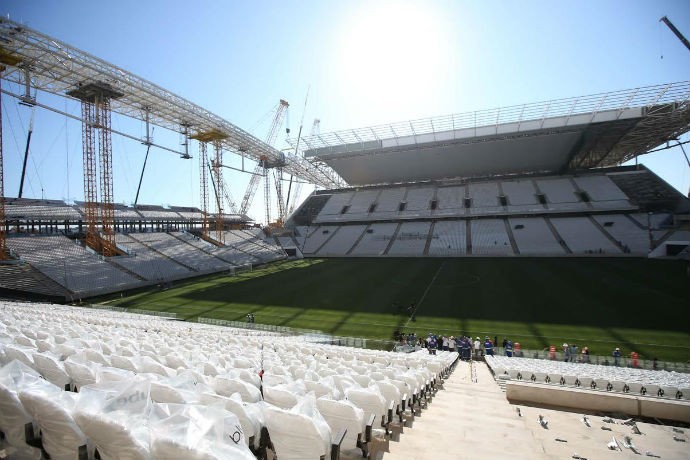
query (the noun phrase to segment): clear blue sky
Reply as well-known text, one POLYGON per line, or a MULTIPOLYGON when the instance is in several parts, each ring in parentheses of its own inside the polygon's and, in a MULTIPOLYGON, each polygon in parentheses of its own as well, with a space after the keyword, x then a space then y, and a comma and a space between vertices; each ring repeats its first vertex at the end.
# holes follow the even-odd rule
MULTIPOLYGON (((117 2, 6 0, 0 6, 0 13, 132 72, 206 108, 263 139, 267 133, 269 112, 282 97, 291 103, 289 121, 293 134, 297 132, 308 87, 312 87, 303 121, 308 134, 314 118, 321 119, 321 132, 617 90, 690 79, 690 53, 658 19, 665 14, 690 38, 690 4, 687 0, 565 1, 202 1, 143 1, 121 0, 117 2)), ((25 196, 73 200, 83 199, 80 124, 43 110, 37 110, 25 196)), ((160 150, 152 149, 139 203, 199 206, 197 158, 186 162, 160 150)), ((29 110, 3 97, 3 123, 6 196, 17 196, 29 110)), ((145 150, 143 145, 114 135, 115 198, 117 202, 133 203, 145 150)), ((690 172, 679 148, 641 157, 641 161, 683 193, 689 192, 690 172)), ((226 180, 236 201, 241 201, 249 176, 226 170, 226 180)), ((144 136, 142 124, 114 116, 113 127, 144 136)), ((175 147, 179 136, 157 129, 154 141, 175 147)), ((43 101, 77 114, 79 104, 44 97, 43 101)), ((263 222, 261 190, 249 215, 263 222)), ((283 130, 276 146, 285 147, 283 130)), ((226 163, 240 165, 236 157, 226 163)))

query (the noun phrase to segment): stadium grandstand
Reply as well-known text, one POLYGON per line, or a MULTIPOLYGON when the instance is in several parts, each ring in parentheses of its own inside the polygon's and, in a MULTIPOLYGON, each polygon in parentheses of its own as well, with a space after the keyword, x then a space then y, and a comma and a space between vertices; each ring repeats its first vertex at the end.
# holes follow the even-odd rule
MULTIPOLYGON (((122 69, 22 25, 0 17, 2 79, 81 101, 83 111, 84 201, 71 202, 3 196, 1 201, 0 320, 0 459, 318 459, 503 458, 612 458, 642 453, 654 458, 687 458, 690 420, 690 369, 684 361, 604 354, 572 358, 568 345, 543 349, 522 350, 510 341, 499 347, 497 330, 491 328, 480 346, 463 316, 455 334, 409 336, 372 346, 376 339, 331 334, 350 319, 361 336, 368 328, 385 337, 412 327, 446 260, 518 261, 617 260, 636 262, 652 258, 674 264, 690 259, 690 200, 636 159, 690 131, 690 81, 310 136, 299 141, 303 151, 285 154, 208 111, 122 69), (184 135, 184 159, 193 140, 199 144, 201 207, 113 203, 110 134, 110 111, 147 122, 146 145, 152 145, 148 122, 184 135), (374 264, 394 257, 398 267, 422 261, 444 260, 418 294, 412 290, 414 276, 395 285, 357 280, 372 297, 389 288, 414 293, 407 315, 351 306, 347 312, 309 319, 308 293, 327 292, 325 303, 349 302, 349 285, 318 264, 343 258, 364 259, 374 264), (262 176, 269 189, 269 171, 279 185, 283 171, 318 187, 296 210, 258 229, 245 213, 262 176), (224 192, 223 150, 256 160, 256 169, 239 209, 224 192), (252 282, 252 276, 273 277, 264 289, 229 297, 224 287, 252 282), (233 310, 249 296, 248 302, 269 320, 255 324, 253 310, 233 310), (165 297, 179 303, 149 302, 149 295, 165 297), (302 318, 315 328, 286 326, 302 318), (283 294, 284 305, 272 305, 270 296, 283 294), (308 262, 291 271, 289 262, 308 262), (458 454, 459 443, 473 450, 458 454)), ((626 325, 687 339, 687 317, 675 314, 686 293, 656 296, 671 312, 626 319, 626 325)), ((625 336, 602 317, 580 317, 578 333, 600 323, 616 340, 625 336)), ((3 90, 2 95, 40 106, 37 101, 3 90)), ((441 315, 424 323, 443 329, 447 319, 441 315)), ((687 343, 673 348, 679 354, 687 353, 687 343)), ((673 290, 664 285, 650 295, 673 290)))

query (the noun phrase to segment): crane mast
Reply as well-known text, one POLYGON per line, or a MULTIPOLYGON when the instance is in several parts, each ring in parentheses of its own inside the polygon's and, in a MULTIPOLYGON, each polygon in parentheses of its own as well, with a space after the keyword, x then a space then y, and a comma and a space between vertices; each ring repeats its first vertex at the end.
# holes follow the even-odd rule
MULTIPOLYGON (((268 157, 262 156, 254 170, 240 206, 240 214, 246 215, 255 195, 262 177, 265 179, 264 189, 266 226, 270 221, 270 177, 268 170, 274 168, 279 168, 279 172, 276 176, 278 201, 280 203, 282 199, 282 188, 278 183, 284 164, 284 158, 282 156, 274 161, 270 161, 268 157)), ((281 99, 275 110, 275 113, 266 139, 266 143, 271 146, 275 143, 279 129, 284 120, 289 103, 285 100, 281 99)))

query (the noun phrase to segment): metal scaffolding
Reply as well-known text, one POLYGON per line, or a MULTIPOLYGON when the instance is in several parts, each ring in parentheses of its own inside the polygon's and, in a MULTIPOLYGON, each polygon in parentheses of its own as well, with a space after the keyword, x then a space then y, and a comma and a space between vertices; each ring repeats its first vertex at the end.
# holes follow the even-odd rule
POLYGON ((222 202, 223 204, 223 197, 225 194, 224 188, 225 182, 223 178, 222 169, 223 160, 222 155, 223 154, 220 139, 216 139, 213 143, 214 147, 215 155, 212 166, 216 187, 217 209, 215 220, 215 240, 224 245, 225 244, 224 231, 224 216, 222 202))
POLYGON ((86 244, 93 249, 105 256, 112 256, 117 254, 114 231, 114 210, 111 123, 111 100, 119 98, 123 95, 105 83, 97 82, 79 85, 66 94, 82 101, 82 127, 85 216, 86 224, 86 244), (100 168, 100 188, 101 202, 99 206, 97 183, 96 148, 96 142, 97 136, 100 168), (101 232, 99 235, 98 226, 101 222, 101 232), (100 221, 98 216, 100 207, 100 221))
POLYGON ((97 226, 98 222, 97 172, 96 153, 96 145, 95 124, 96 112, 94 104, 88 101, 82 101, 82 118, 87 121, 82 123, 83 161, 84 197, 84 208, 86 232, 86 244, 90 247, 96 249, 100 246, 97 226))
MULTIPOLYGON (((1 98, 2 94, 0 91, 0 260, 5 260, 8 256, 6 242, 6 220, 4 196, 4 182, 2 144, 2 100, 1 98)), ((2 73, 6 67, 0 64, 0 85, 2 81, 2 73)))
MULTIPOLYGON (((11 56, 17 60, 13 63, 9 63, 5 78, 12 83, 24 84, 24 68, 30 68, 32 84, 35 89, 62 96, 81 84, 92 82, 105 82, 123 95, 110 101, 112 111, 144 122, 148 112, 149 123, 180 133, 183 127, 193 133, 222 132, 225 137, 220 140, 223 150, 230 152, 240 152, 245 156, 259 162, 263 156, 273 163, 283 157, 281 152, 219 116, 183 98, 125 70, 54 38, 0 16, 0 57, 11 56)), ((328 189, 341 187, 344 183, 335 173, 322 165, 316 166, 298 155, 292 153, 286 155, 285 171, 306 181, 328 189)), ((40 104, 36 104, 56 111, 60 110, 40 104)))
POLYGON ((199 153, 200 175, 200 202, 202 214, 202 227, 201 232, 204 237, 208 238, 208 177, 207 166, 208 162, 207 153, 207 146, 205 142, 199 142, 199 153))

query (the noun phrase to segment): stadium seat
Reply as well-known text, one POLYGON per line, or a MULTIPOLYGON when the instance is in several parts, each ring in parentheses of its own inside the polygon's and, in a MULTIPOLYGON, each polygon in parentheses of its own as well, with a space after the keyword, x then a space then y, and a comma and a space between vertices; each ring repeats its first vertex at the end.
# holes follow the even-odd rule
POLYGON ((19 391, 18 395, 27 413, 33 418, 40 429, 43 449, 50 455, 51 460, 71 460, 92 458, 87 449, 87 441, 86 437, 76 424, 73 418, 73 412, 79 395, 65 391, 61 388, 45 381, 39 381, 19 391))
POLYGON ((627 382, 626 385, 628 389, 628 393, 632 394, 633 395, 638 395, 642 394, 643 384, 636 382, 627 382))
POLYGON ((68 389, 72 381, 70 377, 64 369, 63 363, 59 361, 56 357, 47 352, 45 353, 33 353, 33 359, 37 370, 46 380, 63 389, 68 389))
POLYGON ((339 401, 326 398, 320 398, 316 400, 317 408, 328 424, 333 434, 343 430, 347 431, 341 446, 341 450, 345 451, 351 449, 360 449, 363 457, 367 458, 369 455, 369 445, 371 441, 371 434, 373 418, 369 420, 365 420, 363 410, 346 400, 339 401))
POLYGON ((590 377, 584 376, 580 376, 579 378, 578 376, 579 387, 583 389, 592 389, 592 385, 595 381, 590 377))
POLYGON ((601 378, 597 378, 595 379, 594 380, 594 384, 596 389, 602 391, 609 391, 612 387, 608 379, 601 378))
POLYGON ((648 383, 650 384, 644 384, 644 388, 643 393, 647 396, 651 396, 655 397, 659 396, 660 387, 659 385, 648 383))
POLYGON ((274 447, 276 457, 281 460, 317 460, 331 457, 331 449, 339 451, 342 438, 332 441, 330 428, 322 417, 320 421, 312 416, 296 411, 287 411, 266 403, 263 410, 270 440, 274 447))

